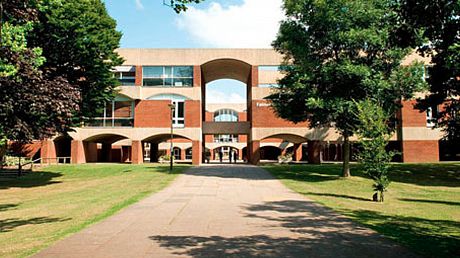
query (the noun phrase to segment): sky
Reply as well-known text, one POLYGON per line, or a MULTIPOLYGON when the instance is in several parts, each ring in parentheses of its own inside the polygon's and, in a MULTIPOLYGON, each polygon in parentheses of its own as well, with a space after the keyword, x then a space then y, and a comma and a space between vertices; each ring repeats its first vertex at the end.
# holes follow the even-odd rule
MULTIPOLYGON (((200 4, 191 6, 186 13, 177 14, 170 8, 164 5, 162 0, 104 0, 109 13, 117 22, 117 29, 123 33, 121 48, 269 48, 279 28, 279 23, 284 17, 281 7, 283 0, 207 0, 200 4)), ((245 102, 246 97, 245 86, 233 80, 220 80, 207 85, 207 103, 230 102, 234 103, 245 102)))

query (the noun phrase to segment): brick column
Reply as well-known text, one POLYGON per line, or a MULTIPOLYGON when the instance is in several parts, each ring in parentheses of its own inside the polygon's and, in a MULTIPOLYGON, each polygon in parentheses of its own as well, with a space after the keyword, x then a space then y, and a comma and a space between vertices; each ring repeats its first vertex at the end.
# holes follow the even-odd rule
POLYGON ((402 142, 402 150, 403 162, 426 163, 439 162, 440 157, 439 156, 439 142, 434 140, 406 140, 402 142))
POLYGON ((186 154, 186 149, 181 149, 180 152, 180 160, 185 160, 186 154))
POLYGON ((50 140, 51 139, 46 139, 41 142, 40 157, 41 157, 43 162, 46 163, 55 163, 57 162, 55 158, 56 158, 56 150, 55 146, 54 141, 50 140))
POLYGON ((136 66, 135 69, 135 85, 138 86, 142 86, 143 82, 142 83, 143 75, 142 66, 136 66))
POLYGON ((196 87, 201 87, 202 80, 201 71, 201 66, 194 66, 193 69, 193 86, 196 87))
POLYGON ((251 147, 249 148, 250 152, 249 159, 251 164, 255 165, 259 165, 260 163, 260 142, 259 140, 255 140, 250 143, 251 147))
POLYGON ((302 148, 302 144, 294 144, 293 149, 293 160, 296 161, 301 161, 303 152, 302 148))
POLYGON ((200 165, 202 161, 202 145, 201 141, 192 141, 192 164, 195 165, 200 165))
POLYGON ((74 164, 81 164, 86 163, 85 150, 84 146, 82 141, 78 140, 72 140, 71 143, 71 163, 74 164))
POLYGON ((313 164, 320 164, 321 162, 321 142, 319 141, 308 141, 307 150, 308 148, 308 163, 313 164))
POLYGON ((132 164, 142 164, 143 162, 143 149, 142 142, 140 141, 134 141, 133 139, 132 143, 131 154, 131 160, 132 164))

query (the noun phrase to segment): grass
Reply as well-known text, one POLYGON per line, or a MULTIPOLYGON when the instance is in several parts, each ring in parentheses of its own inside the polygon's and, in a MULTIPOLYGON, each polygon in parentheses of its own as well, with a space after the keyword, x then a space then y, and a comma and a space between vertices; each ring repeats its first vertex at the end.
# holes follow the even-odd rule
POLYGON ((34 172, 18 179, 0 181, 0 257, 23 257, 33 254, 65 236, 78 231, 117 212, 121 209, 166 186, 181 172, 188 166, 176 166, 174 172, 170 174, 167 166, 139 165, 107 164, 88 165, 64 165, 45 168, 38 172, 34 172))
POLYGON ((311 199, 353 219, 358 222, 381 233, 420 254, 429 257, 460 257, 460 163, 447 163, 445 164, 394 164, 390 176, 392 182, 386 195, 384 203, 372 202, 372 181, 364 176, 357 165, 352 167, 352 177, 347 179, 341 178, 341 166, 336 164, 279 166, 273 165, 264 167, 291 189, 307 196, 311 199))

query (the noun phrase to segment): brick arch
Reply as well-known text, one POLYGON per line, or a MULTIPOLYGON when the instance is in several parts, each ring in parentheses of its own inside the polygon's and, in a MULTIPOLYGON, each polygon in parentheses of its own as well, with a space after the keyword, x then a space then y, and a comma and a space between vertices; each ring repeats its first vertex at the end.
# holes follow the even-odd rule
POLYGON ((244 83, 248 83, 251 76, 251 72, 252 66, 245 62, 237 59, 227 58, 222 58, 209 61, 201 65, 202 77, 203 82, 203 86, 208 83, 220 79, 232 79, 240 81, 244 83))
POLYGON ((277 138, 282 139, 289 142, 296 144, 300 144, 308 141, 308 139, 304 136, 303 135, 290 133, 291 134, 277 134, 267 135, 260 139, 263 140, 271 138, 277 138))

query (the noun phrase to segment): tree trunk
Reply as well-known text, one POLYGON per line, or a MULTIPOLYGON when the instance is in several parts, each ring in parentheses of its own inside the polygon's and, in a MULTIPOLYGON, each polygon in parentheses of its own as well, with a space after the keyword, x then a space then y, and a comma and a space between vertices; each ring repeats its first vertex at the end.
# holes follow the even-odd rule
POLYGON ((344 135, 343 154, 343 177, 349 177, 351 176, 350 171, 350 146, 349 137, 348 135, 344 135))
POLYGON ((384 202, 384 192, 382 191, 380 191, 380 202, 384 202))

